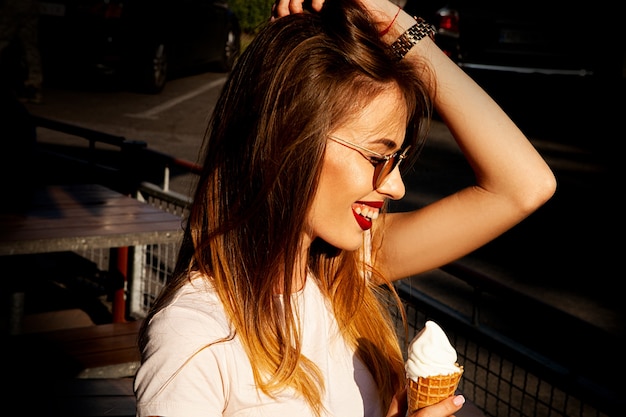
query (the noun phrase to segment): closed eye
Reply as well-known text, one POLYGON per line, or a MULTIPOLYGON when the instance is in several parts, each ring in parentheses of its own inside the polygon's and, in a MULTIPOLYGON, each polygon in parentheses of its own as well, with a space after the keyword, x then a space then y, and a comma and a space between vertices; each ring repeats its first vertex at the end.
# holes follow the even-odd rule
POLYGON ((373 156, 367 156, 367 160, 374 166, 376 166, 386 161, 386 158, 377 157, 373 156))

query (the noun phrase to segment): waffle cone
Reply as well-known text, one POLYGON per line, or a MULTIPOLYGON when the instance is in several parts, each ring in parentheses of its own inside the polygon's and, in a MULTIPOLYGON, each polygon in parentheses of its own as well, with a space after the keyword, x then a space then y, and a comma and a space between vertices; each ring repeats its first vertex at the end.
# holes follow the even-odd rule
POLYGON ((409 414, 414 412, 418 409, 437 403, 453 395, 456 390, 463 372, 463 368, 461 366, 459 372, 447 375, 438 375, 426 377, 418 377, 417 381, 407 377, 407 394, 409 414))

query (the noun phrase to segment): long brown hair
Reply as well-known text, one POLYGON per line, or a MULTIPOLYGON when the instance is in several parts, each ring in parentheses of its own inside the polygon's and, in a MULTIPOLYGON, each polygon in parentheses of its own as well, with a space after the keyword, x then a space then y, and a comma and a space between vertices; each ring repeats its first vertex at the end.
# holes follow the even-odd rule
MULTIPOLYGON (((308 211, 318 183, 328 134, 355 115, 375 97, 391 87, 402 92, 408 115, 405 143, 410 142, 414 151, 419 149, 424 137, 424 127, 430 116, 431 105, 424 82, 406 62, 396 60, 379 38, 377 25, 355 0, 327 0, 321 13, 294 14, 267 23, 241 56, 223 88, 207 129, 204 147, 204 167, 197 186, 175 272, 144 322, 170 302, 176 290, 187 282, 190 270, 200 271, 214 287, 232 324, 232 334, 239 337, 249 357, 258 388, 270 396, 289 386, 300 393, 318 415, 322 412, 321 399, 325 384, 316 366, 301 354, 300 339, 289 296, 281 307, 273 301, 280 285, 284 294, 293 293, 291 277, 298 272, 297 261, 308 211)), ((372 373, 378 385, 384 413, 393 395, 401 388, 404 377, 403 358, 387 308, 377 293, 385 282, 393 294, 393 287, 364 258, 362 251, 350 252, 338 250, 321 241, 315 241, 309 251, 308 269, 331 304, 343 335, 372 373)), ((147 342, 142 331, 141 344, 147 342)))

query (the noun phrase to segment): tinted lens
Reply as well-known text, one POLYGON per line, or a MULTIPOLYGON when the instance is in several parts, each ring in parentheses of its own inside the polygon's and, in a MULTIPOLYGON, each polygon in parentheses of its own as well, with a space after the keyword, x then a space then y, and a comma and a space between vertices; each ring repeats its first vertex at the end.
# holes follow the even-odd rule
POLYGON ((376 165, 374 173, 374 188, 377 189, 381 186, 388 176, 395 168, 398 164, 401 159, 398 154, 395 154, 388 159, 383 161, 376 165))

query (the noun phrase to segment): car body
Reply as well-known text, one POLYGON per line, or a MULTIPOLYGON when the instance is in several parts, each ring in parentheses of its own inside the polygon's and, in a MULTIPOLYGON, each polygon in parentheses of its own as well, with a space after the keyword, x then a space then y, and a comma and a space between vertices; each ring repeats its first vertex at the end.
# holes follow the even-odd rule
POLYGON ((230 71, 239 53, 241 32, 238 20, 226 1, 219 0, 40 0, 40 46, 44 70, 80 75, 91 74, 113 76, 123 79, 133 89, 148 93, 159 93, 169 78, 184 71, 212 66, 217 71, 230 71))
POLYGON ((605 5, 596 8, 591 4, 580 5, 560 0, 523 0, 497 1, 475 0, 407 0, 404 9, 414 15, 420 15, 437 27, 436 42, 452 59, 469 72, 510 73, 579 78, 618 78, 622 76, 624 55, 624 41, 618 35, 618 24, 611 18, 611 10, 605 5))

